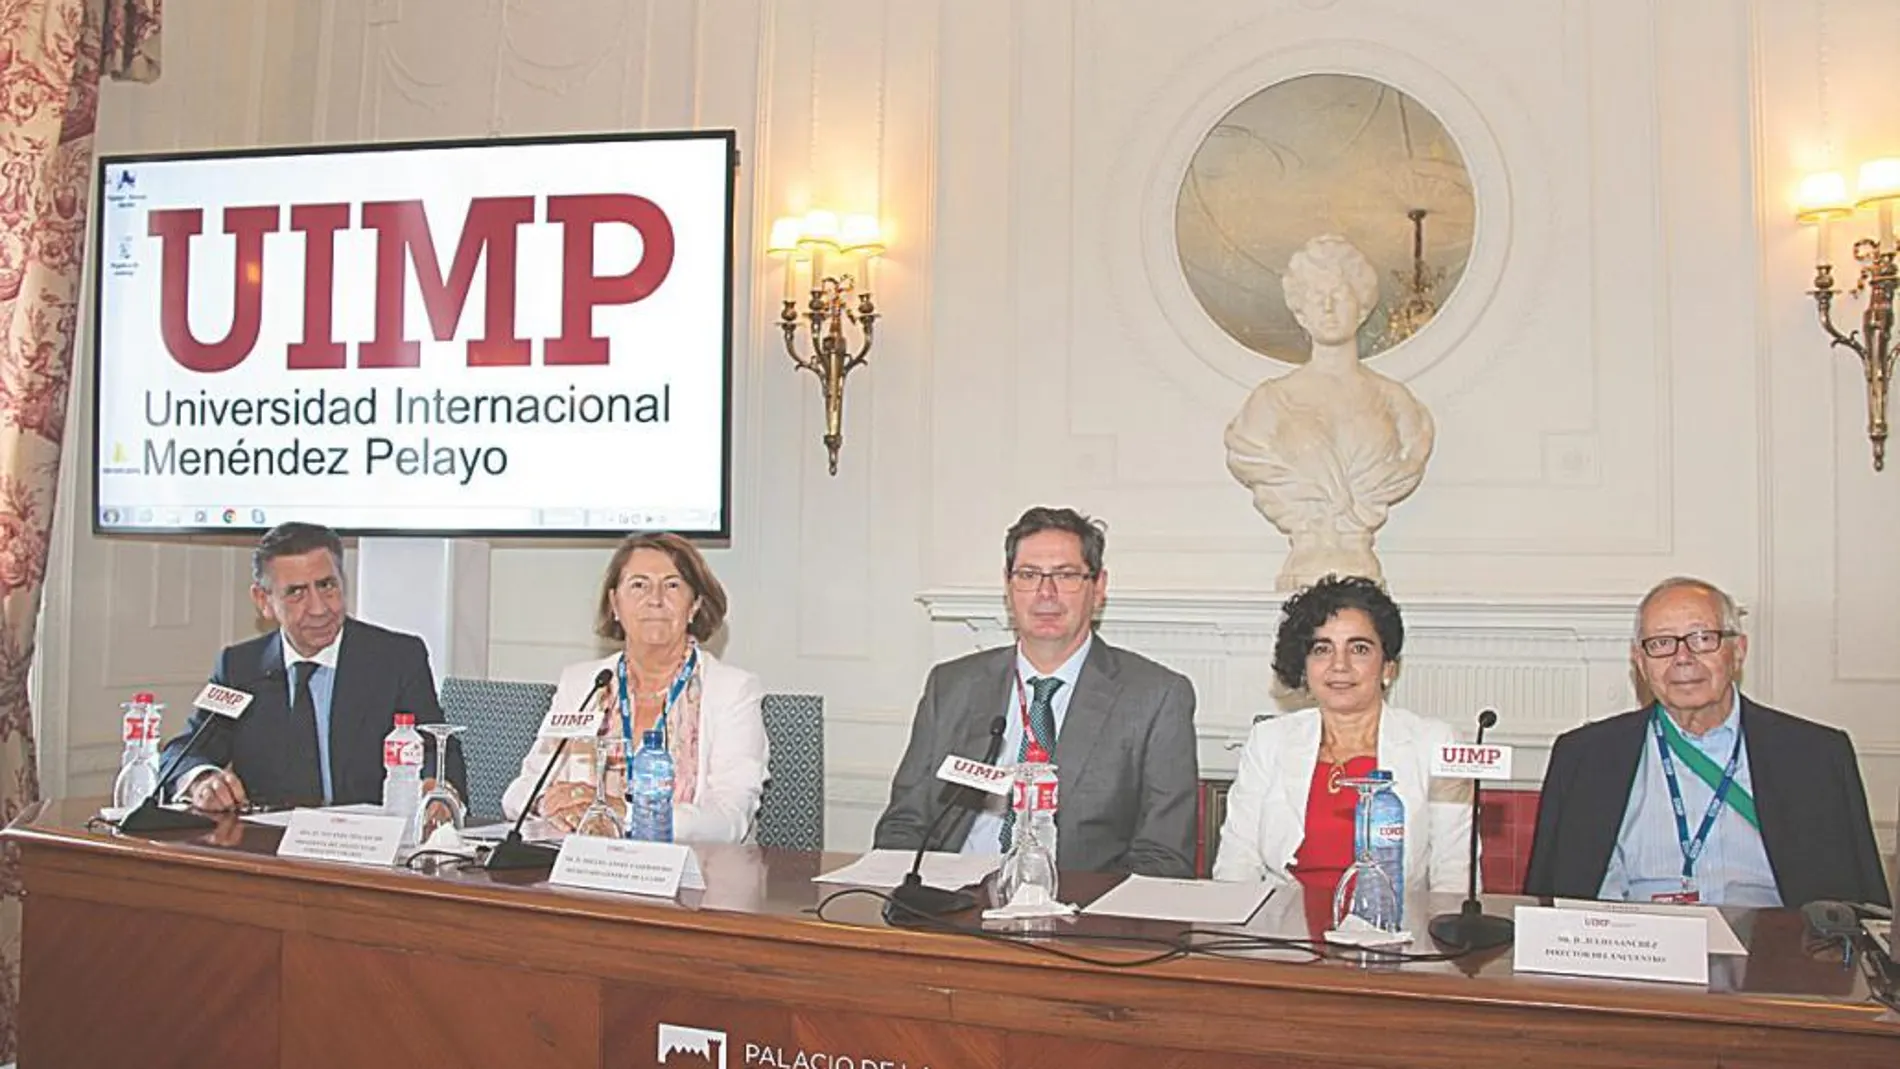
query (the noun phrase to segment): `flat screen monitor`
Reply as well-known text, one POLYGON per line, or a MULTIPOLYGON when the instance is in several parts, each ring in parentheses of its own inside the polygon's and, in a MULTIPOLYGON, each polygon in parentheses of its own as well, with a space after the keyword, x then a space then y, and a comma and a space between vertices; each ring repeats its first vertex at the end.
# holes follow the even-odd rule
POLYGON ((296 518, 361 535, 604 536, 649 529, 720 539, 729 535, 735 134, 726 130, 444 143, 376 144, 101 158, 94 248, 94 530, 101 533, 250 533, 296 518))

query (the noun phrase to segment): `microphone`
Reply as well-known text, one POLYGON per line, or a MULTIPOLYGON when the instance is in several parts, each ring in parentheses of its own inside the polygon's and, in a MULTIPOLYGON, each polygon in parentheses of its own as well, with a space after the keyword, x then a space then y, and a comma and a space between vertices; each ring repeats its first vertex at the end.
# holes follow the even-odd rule
MULTIPOLYGON (((541 773, 519 816, 503 841, 492 848, 484 860, 483 868, 490 871, 526 869, 552 867, 559 851, 543 844, 529 844, 522 839, 521 829, 527 818, 533 811, 550 775, 563 756, 569 737, 560 738, 555 751, 541 773)), ((575 711, 584 711, 592 700, 612 682, 614 675, 611 669, 602 668, 595 677, 592 686, 575 711)))
MULTIPOLYGON (((976 903, 975 897, 962 891, 951 891, 927 886, 921 881, 920 869, 931 842, 952 812, 971 807, 974 801, 970 796, 982 794, 968 787, 959 787, 952 791, 944 806, 926 829, 909 870, 900 886, 893 891, 883 910, 884 920, 895 927, 917 926, 944 915, 972 908, 976 903)), ((983 761, 985 765, 994 765, 1000 753, 1007 724, 1006 716, 998 715, 990 722, 989 740, 983 761)))
MULTIPOLYGON (((1472 782, 1471 825, 1468 850, 1469 865, 1467 895, 1458 913, 1441 914, 1431 919, 1428 929, 1431 937, 1441 945, 1462 951, 1492 948, 1510 943, 1514 938, 1514 924, 1512 919, 1485 914, 1477 892, 1479 865, 1479 828, 1481 809, 1482 780, 1473 778, 1472 782)), ((1497 712, 1487 707, 1480 712, 1475 745, 1482 745, 1485 731, 1497 723, 1497 712)))
MULTIPOLYGON (((160 804, 158 800, 168 782, 208 728, 215 722, 234 722, 248 711, 251 695, 242 694, 243 701, 234 715, 207 706, 208 702, 217 701, 211 690, 221 684, 208 684, 205 692, 201 693, 195 707, 204 714, 183 745, 160 769, 155 786, 140 803, 118 822, 116 829, 122 833, 149 834, 157 832, 208 829, 218 826, 215 819, 194 811, 168 808, 160 804)), ((271 674, 282 676, 280 671, 266 675, 264 682, 268 682, 271 674)))

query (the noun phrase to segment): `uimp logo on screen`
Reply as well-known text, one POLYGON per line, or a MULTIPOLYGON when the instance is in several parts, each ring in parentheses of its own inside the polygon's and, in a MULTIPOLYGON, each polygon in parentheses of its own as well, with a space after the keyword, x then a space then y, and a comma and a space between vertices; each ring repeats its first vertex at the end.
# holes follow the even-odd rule
MULTIPOLYGON (((818 1050, 748 1041, 740 1043, 742 1069, 911 1069, 906 1061, 867 1054, 818 1050)), ((731 1046, 727 1032, 663 1023, 658 1024, 658 1064, 665 1066, 705 1066, 711 1069, 728 1069, 727 1053, 731 1046)), ((925 1064, 918 1069, 931 1069, 925 1064)))
POLYGON ((132 464, 101 465, 101 502, 118 506, 251 499, 344 528, 508 530, 634 510, 681 530, 722 529, 727 477, 734 139, 725 130, 667 136, 340 148, 335 150, 106 160, 100 249, 114 268, 98 280, 99 434, 131 446, 132 464))
POLYGON ((264 254, 265 236, 286 230, 302 236, 301 291, 272 305, 301 304, 301 335, 284 353, 290 370, 337 369, 346 367, 346 345, 338 339, 333 297, 341 278, 337 266, 339 236, 357 217, 374 238, 368 276, 373 285, 374 332, 357 346, 356 366, 366 368, 416 367, 422 350, 405 313, 410 279, 416 282, 434 341, 453 342, 469 300, 478 263, 486 276, 481 335, 464 343, 467 367, 527 366, 532 348, 517 319, 517 278, 526 272, 560 279, 560 333, 544 341, 544 362, 553 365, 608 364, 609 345, 592 324, 595 307, 644 301, 664 283, 673 265, 675 236, 668 214, 650 199, 638 195, 602 193, 570 196, 476 197, 469 201, 459 230, 444 243, 420 199, 234 206, 222 209, 222 231, 236 245, 230 278, 203 278, 204 284, 228 286, 235 295, 229 325, 214 341, 201 339, 191 325, 194 239, 204 232, 205 210, 194 207, 151 210, 147 217, 148 235, 159 240, 160 328, 166 351, 190 371, 213 373, 230 370, 250 356, 259 342, 268 294, 277 296, 264 254), (638 235, 640 252, 631 270, 600 275, 594 253, 599 230, 611 224, 630 228, 638 235), (559 228, 559 256, 523 257, 522 229, 538 222, 559 228), (449 272, 442 271, 437 245, 454 248, 449 272))

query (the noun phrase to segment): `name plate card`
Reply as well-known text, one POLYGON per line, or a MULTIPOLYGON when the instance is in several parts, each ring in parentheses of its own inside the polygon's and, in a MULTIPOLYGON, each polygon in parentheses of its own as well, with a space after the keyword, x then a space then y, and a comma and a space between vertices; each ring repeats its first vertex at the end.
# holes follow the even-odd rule
POLYGON ((943 781, 972 788, 987 793, 1000 796, 1009 793, 1015 777, 1014 769, 991 765, 953 754, 948 754, 937 772, 937 778, 943 781))
POLYGON ((395 863, 406 821, 401 816, 343 812, 321 809, 299 809, 292 812, 277 851, 277 856, 383 867, 390 867, 395 863))
POLYGON ((1693 984, 1708 984, 1709 927, 1702 917, 1517 906, 1515 916, 1514 970, 1629 980, 1646 980, 1693 984))
POLYGON ((1488 744, 1478 745, 1459 743, 1442 744, 1434 754, 1431 775, 1438 778, 1485 780, 1509 780, 1511 773, 1513 752, 1511 747, 1488 744))
POLYGON ((548 882, 552 884, 620 893, 669 898, 674 897, 681 888, 703 890, 706 886, 693 851, 685 844, 648 842, 569 834, 563 842, 548 882))

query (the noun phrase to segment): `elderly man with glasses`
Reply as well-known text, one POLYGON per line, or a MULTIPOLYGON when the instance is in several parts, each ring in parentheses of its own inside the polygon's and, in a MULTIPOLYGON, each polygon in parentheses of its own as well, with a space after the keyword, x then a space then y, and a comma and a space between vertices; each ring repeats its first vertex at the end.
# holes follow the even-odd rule
POLYGON ((1013 646, 982 651, 936 666, 927 678, 907 749, 894 777, 889 805, 875 826, 877 848, 917 849, 945 806, 960 807, 928 843, 932 849, 982 853, 1005 853, 1012 833, 1002 799, 988 796, 985 807, 971 806, 934 776, 948 754, 983 759, 996 724, 1002 727, 999 764, 1015 764, 1036 744, 1053 755, 1058 777, 1057 863, 1062 870, 1120 872, 1173 877, 1193 876, 1198 767, 1193 726, 1195 692, 1186 677, 1130 652, 1114 648, 1093 633, 1093 620, 1106 598, 1103 526, 1071 509, 1036 507, 1025 512, 1005 537, 1007 603, 1018 640, 1013 646))
POLYGON ((1736 683, 1749 647, 1733 600, 1716 586, 1696 579, 1672 578, 1651 589, 1640 605, 1631 659, 1653 699, 1650 706, 1572 730, 1556 740, 1544 779, 1539 815, 1524 888, 1526 894, 1610 900, 1685 902, 1753 907, 1798 906, 1820 898, 1887 904, 1888 895, 1853 746, 1846 733, 1757 704, 1741 694, 1736 683))

